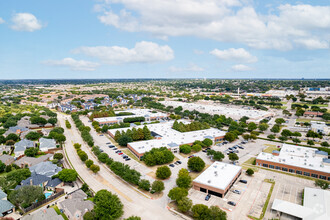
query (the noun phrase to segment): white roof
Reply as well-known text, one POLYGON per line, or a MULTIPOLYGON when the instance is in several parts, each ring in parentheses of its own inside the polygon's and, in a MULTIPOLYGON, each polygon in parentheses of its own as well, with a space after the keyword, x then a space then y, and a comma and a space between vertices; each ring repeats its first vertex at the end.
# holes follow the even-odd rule
POLYGON ((325 190, 313 188, 305 187, 304 192, 304 206, 300 205, 281 200, 275 199, 272 206, 272 209, 284 213, 300 218, 304 220, 326 220, 330 219, 330 192, 325 190))
MULTIPOLYGON (((169 148, 168 144, 175 143, 179 145, 192 143, 197 140, 203 141, 207 136, 214 137, 224 136, 225 132, 218 129, 212 128, 202 130, 187 132, 180 132, 173 129, 172 128, 174 121, 169 121, 171 122, 166 122, 154 124, 146 124, 149 130, 156 133, 161 136, 161 139, 156 139, 144 141, 138 141, 129 143, 131 147, 139 153, 142 154, 154 148, 166 147, 169 148)), ((115 135, 116 131, 125 131, 133 128, 121 128, 117 129, 112 129, 108 131, 115 135)), ((142 128, 146 125, 135 126, 134 128, 139 129, 137 128, 142 128)), ((189 123, 189 122, 185 120, 181 120, 178 122, 189 123)))
POLYGON ((241 117, 245 116, 249 117, 250 120, 255 120, 265 118, 274 114, 272 113, 261 110, 256 110, 244 109, 241 107, 230 106, 226 105, 212 104, 187 103, 175 101, 162 101, 161 103, 165 105, 166 106, 172 106, 175 108, 181 105, 184 110, 191 110, 189 111, 195 110, 199 112, 211 114, 225 115, 226 117, 230 117, 236 120, 240 119, 241 117))
POLYGON ((316 153, 318 150, 314 148, 304 147, 286 144, 283 144, 279 156, 275 156, 270 153, 267 153, 263 152, 258 155, 257 159, 272 162, 280 163, 308 169, 313 170, 329 173, 330 173, 330 164, 328 163, 324 163, 323 160, 324 157, 320 156, 319 157, 316 153))
POLYGON ((167 114, 166 114, 159 112, 153 113, 152 110, 148 109, 130 109, 132 110, 116 111, 115 114, 117 114, 121 112, 129 112, 134 114, 132 115, 115 116, 111 117, 95 118, 94 117, 94 121, 100 122, 115 121, 122 120, 126 118, 139 117, 167 117, 167 114))
POLYGON ((194 182, 209 186, 223 190, 225 190, 235 177, 241 170, 241 167, 226 163, 220 162, 215 162, 209 167, 192 182, 194 182))

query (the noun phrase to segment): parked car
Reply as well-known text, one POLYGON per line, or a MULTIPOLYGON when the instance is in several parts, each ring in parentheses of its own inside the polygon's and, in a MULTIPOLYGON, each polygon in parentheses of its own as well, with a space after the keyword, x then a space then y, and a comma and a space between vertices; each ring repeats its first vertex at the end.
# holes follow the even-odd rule
POLYGON ((102 149, 99 149, 99 150, 101 153, 104 152, 102 149))
POLYGON ((102 134, 100 135, 98 136, 105 136, 102 134))
POLYGON ((231 148, 236 149, 237 149, 237 146, 236 145, 231 148))
POLYGON ((119 153, 117 154, 119 155, 123 155, 123 153, 121 152, 119 153))
POLYGON ((241 144, 246 144, 248 142, 246 141, 242 141, 241 144))
POLYGON ((247 180, 239 180, 239 182, 246 184, 247 184, 247 180))
POLYGON ((243 149, 245 148, 242 146, 238 146, 238 148, 243 149))
POLYGON ((112 150, 117 150, 116 146, 115 148, 112 148, 112 150))
POLYGON ((195 157, 195 155, 192 155, 187 158, 190 158, 195 157))
POLYGON ((112 144, 109 142, 105 143, 108 144, 112 144))
POLYGON ((110 148, 114 148, 116 146, 112 145, 107 146, 110 148))
POLYGON ((202 150, 202 152, 207 153, 207 150, 202 150))
POLYGON ((228 204, 234 206, 236 206, 236 203, 232 201, 228 201, 228 204))
POLYGON ((229 150, 233 150, 233 148, 231 147, 229 148, 227 149, 229 150))
POLYGON ((115 151, 115 153, 120 153, 121 151, 122 150, 119 150, 115 151))
POLYGON ((124 159, 128 158, 128 156, 126 155, 124 155, 123 158, 124 159))
POLYGON ((177 161, 178 164, 182 164, 182 162, 181 161, 177 161))
POLYGON ((209 193, 205 198, 206 202, 207 201, 210 199, 211 195, 209 193))
POLYGON ((125 161, 127 161, 132 160, 130 158, 126 158, 125 161))
POLYGON ((241 194, 241 191, 237 190, 233 190, 233 193, 240 194, 241 194))
POLYGON ((175 167, 175 165, 173 164, 168 165, 171 167, 175 167))
POLYGON ((228 141, 224 141, 223 144, 228 144, 228 141))

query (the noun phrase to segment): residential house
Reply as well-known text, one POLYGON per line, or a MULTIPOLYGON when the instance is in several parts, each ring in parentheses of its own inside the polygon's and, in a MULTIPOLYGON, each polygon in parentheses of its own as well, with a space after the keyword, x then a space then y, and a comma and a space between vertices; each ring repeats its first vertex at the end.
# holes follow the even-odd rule
POLYGON ((45 208, 41 210, 32 214, 30 214, 26 215, 21 218, 23 220, 44 220, 42 219, 51 220, 64 220, 64 218, 56 213, 55 209, 51 208, 45 208))
POLYGON ((4 154, 0 156, 0 162, 1 160, 3 164, 4 163, 6 166, 13 163, 15 161, 14 157, 11 156, 6 154, 4 154))
POLYGON ((12 133, 19 135, 23 132, 29 130, 28 128, 24 127, 16 126, 12 126, 14 127, 9 127, 9 128, 4 134, 4 136, 7 136, 12 133))
POLYGON ((40 151, 45 152, 46 152, 52 149, 56 149, 56 143, 54 139, 40 138, 39 141, 40 145, 39 146, 40 151))
POLYGON ((24 155, 24 152, 26 149, 34 147, 34 142, 26 139, 24 139, 20 141, 16 143, 15 143, 14 147, 15 145, 14 153, 16 158, 20 156, 24 155))
POLYGON ((60 178, 55 178, 50 180, 49 180, 45 186, 46 190, 56 191, 54 190, 56 190, 56 188, 63 186, 63 184, 62 180, 58 179, 60 178))
POLYGON ((11 151, 11 146, 5 145, 0 145, 0 155, 2 155, 5 151, 8 155, 11 151))
POLYGON ((51 177, 34 173, 32 173, 31 176, 26 179, 21 181, 20 185, 17 185, 15 189, 16 190, 22 187, 23 186, 31 185, 35 186, 39 186, 43 188, 44 189, 46 185, 51 179, 51 177))
POLYGON ((51 154, 45 154, 47 155, 43 155, 37 158, 33 157, 28 157, 26 156, 19 159, 15 161, 15 164, 22 168, 26 167, 30 167, 40 163, 43 162, 47 161, 52 159, 53 155, 51 154))
POLYGON ((58 165, 51 163, 53 162, 47 161, 46 162, 42 162, 30 167, 29 170, 30 168, 31 173, 34 173, 51 177, 55 175, 62 170, 62 168, 57 166, 58 165))
POLYGON ((84 200, 87 199, 87 195, 80 189, 67 196, 69 198, 61 202, 60 201, 58 205, 60 209, 63 209, 65 215, 71 220, 82 220, 85 213, 92 210, 94 208, 94 204, 93 202, 89 200, 84 200))
POLYGON ((7 200, 7 194, 5 193, 0 189, 0 217, 2 217, 15 211, 15 206, 7 200))

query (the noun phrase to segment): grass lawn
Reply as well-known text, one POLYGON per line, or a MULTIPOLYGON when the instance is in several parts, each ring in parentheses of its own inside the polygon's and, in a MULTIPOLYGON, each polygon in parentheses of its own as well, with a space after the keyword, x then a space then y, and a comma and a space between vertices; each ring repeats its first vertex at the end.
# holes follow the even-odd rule
POLYGON ((284 101, 280 102, 282 104, 287 104, 287 102, 282 102, 284 101))
POLYGON ((323 120, 318 118, 312 119, 299 118, 295 120, 297 121, 295 122, 303 122, 318 121, 325 121, 323 120))
POLYGON ((269 146, 265 149, 262 151, 266 153, 271 153, 275 150, 279 150, 278 149, 276 146, 276 145, 272 146, 269 146))
POLYGON ((282 108, 283 110, 287 109, 287 106, 281 106, 281 110, 282 108))
POLYGON ((242 164, 253 165, 253 161, 254 162, 256 158, 254 157, 252 157, 250 158, 242 164))
POLYGON ((57 214, 62 216, 64 220, 69 220, 65 214, 60 212, 59 208, 55 205, 56 206, 52 206, 53 209, 54 207, 54 211, 55 210, 57 214))
POLYGON ((307 106, 311 106, 324 107, 328 107, 328 105, 326 104, 317 104, 303 103, 292 103, 295 104, 305 105, 306 104, 307 106))

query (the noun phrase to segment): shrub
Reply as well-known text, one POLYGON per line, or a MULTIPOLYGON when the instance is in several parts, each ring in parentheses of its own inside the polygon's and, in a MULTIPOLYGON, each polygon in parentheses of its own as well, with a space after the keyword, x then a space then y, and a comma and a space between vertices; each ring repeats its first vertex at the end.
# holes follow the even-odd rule
POLYGON ((199 157, 193 157, 188 160, 188 168, 193 171, 199 172, 203 170, 205 166, 205 162, 199 157))
POLYGON ((140 180, 138 184, 139 188, 144 190, 149 191, 150 189, 150 184, 149 180, 142 180, 144 179, 140 180))
POLYGON ((153 182, 152 186, 152 190, 157 193, 158 192, 160 192, 164 190, 165 188, 164 183, 161 181, 157 180, 153 182))
POLYGON ((181 153, 188 154, 192 151, 190 150, 192 149, 190 145, 184 144, 186 145, 181 145, 179 148, 181 153))
POLYGON ((171 175, 171 171, 169 167, 167 166, 160 166, 162 167, 158 167, 156 171, 156 177, 162 179, 166 179, 170 177, 171 175))

